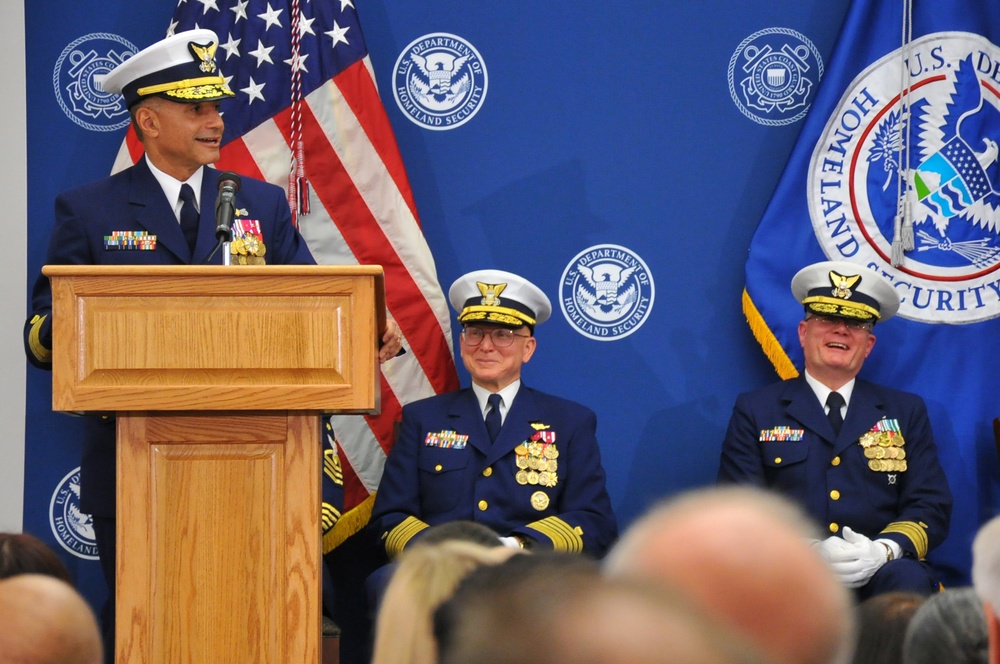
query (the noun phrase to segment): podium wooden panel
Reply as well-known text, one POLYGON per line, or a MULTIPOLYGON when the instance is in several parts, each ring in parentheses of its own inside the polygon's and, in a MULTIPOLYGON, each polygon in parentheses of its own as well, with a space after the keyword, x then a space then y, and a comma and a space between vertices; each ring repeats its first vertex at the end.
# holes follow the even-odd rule
POLYGON ((320 662, 320 415, 331 412, 375 413, 378 409, 377 341, 385 324, 381 267, 373 266, 247 266, 233 267, 45 266, 53 291, 53 409, 74 412, 114 412, 118 415, 116 657, 117 664, 232 662, 320 662))

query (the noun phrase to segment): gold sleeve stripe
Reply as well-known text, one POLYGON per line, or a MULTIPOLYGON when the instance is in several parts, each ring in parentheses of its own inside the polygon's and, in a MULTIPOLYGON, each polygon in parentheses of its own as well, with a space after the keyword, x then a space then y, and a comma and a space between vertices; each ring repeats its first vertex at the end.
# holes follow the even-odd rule
POLYGON ((335 508, 332 504, 325 502, 322 503, 321 511, 322 531, 325 533, 331 529, 334 526, 341 516, 341 512, 335 508))
POLYGON ((331 448, 324 450, 324 472, 335 484, 343 486, 343 476, 341 464, 337 452, 331 448))
POLYGON ((52 360, 52 351, 43 345, 39 337, 41 328, 47 316, 41 316, 35 315, 31 322, 32 326, 28 336, 28 344, 31 352, 37 360, 43 363, 50 363, 52 360))
POLYGON ((538 521, 531 523, 526 526, 540 533, 551 540, 554 550, 572 553, 579 553, 583 551, 582 529, 573 528, 566 521, 554 516, 550 516, 538 521))
POLYGON ((428 528, 428 524, 412 516, 410 516, 387 533, 385 539, 385 550, 390 559, 397 557, 412 537, 424 529, 428 528))
POLYGON ((882 533, 896 533, 904 535, 912 542, 917 554, 918 559, 924 559, 928 551, 928 538, 924 528, 916 522, 904 521, 890 523, 883 529, 882 533))

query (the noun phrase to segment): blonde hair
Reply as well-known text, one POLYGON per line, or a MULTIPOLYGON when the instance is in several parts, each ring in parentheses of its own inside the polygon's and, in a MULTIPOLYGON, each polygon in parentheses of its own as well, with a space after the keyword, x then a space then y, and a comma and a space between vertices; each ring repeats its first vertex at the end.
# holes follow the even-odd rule
POLYGON ((453 593, 459 582, 477 566, 501 563, 518 551, 503 546, 487 547, 464 541, 446 541, 434 544, 416 544, 401 555, 381 602, 377 617, 372 664, 425 664, 437 661, 437 648, 433 636, 432 619, 434 610, 453 593))

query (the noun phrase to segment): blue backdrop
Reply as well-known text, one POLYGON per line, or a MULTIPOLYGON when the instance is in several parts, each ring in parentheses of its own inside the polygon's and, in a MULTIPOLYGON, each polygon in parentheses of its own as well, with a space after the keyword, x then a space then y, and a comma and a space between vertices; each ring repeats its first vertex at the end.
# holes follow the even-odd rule
MULTIPOLYGON (((849 0, 763 0, 749 4, 731 0, 598 2, 590 0, 550 0, 546 2, 386 1, 355 0, 384 102, 398 139, 424 228, 444 288, 465 271, 493 266, 530 276, 554 301, 556 314, 538 330, 539 351, 524 372, 528 384, 590 405, 596 412, 609 491, 623 528, 655 499, 714 481, 721 442, 736 394, 778 379, 747 327, 740 305, 748 246, 801 127, 801 111, 837 36, 849 0), (414 40, 433 33, 449 33, 474 47, 484 64, 489 87, 475 115, 451 130, 431 130, 412 121, 394 100, 394 63, 414 40), (631 334, 603 342, 580 333, 560 311, 561 281, 581 252, 598 245, 616 245, 641 258, 655 287, 655 301, 631 334), (803 82, 783 101, 746 87, 748 57, 782 53, 780 45, 764 46, 759 33, 794 42, 803 82)), ((119 121, 66 82, 71 71, 113 51, 116 38, 142 48, 165 34, 174 0, 46 0, 26 2, 29 212, 28 247, 29 283, 37 275, 51 228, 53 199, 59 191, 108 174, 125 130, 107 130, 119 121), (103 46, 90 55, 70 47, 83 37, 103 46)), ((96 602, 102 598, 98 565, 85 559, 87 544, 54 535, 79 459, 74 420, 51 412, 51 376, 29 367, 25 527, 63 549, 83 591, 96 602)))

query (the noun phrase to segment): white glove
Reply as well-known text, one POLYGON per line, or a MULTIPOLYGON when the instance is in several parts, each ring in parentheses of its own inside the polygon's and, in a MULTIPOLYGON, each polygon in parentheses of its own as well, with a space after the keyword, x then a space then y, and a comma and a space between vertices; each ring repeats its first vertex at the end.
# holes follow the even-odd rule
POLYGON ((511 536, 505 537, 500 535, 499 539, 503 545, 503 546, 515 549, 519 549, 522 548, 520 542, 516 537, 511 536))
POLYGON ((820 551, 830 564, 832 569, 844 585, 849 588, 857 588, 866 584, 874 574, 886 561, 886 548, 881 544, 873 541, 861 534, 856 533, 846 526, 842 532, 843 538, 831 537, 820 544, 820 551))

